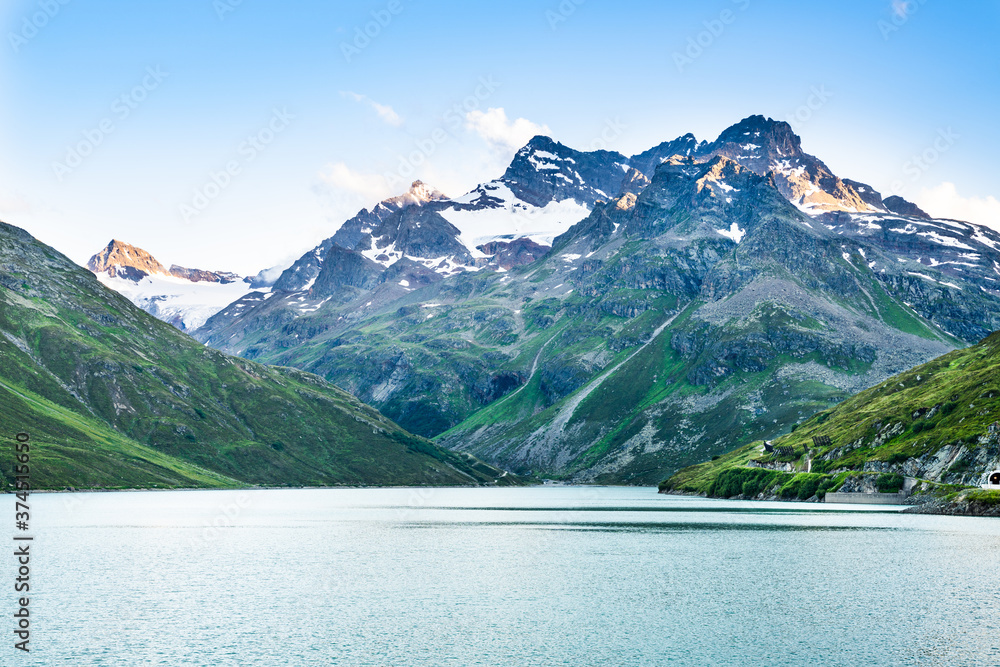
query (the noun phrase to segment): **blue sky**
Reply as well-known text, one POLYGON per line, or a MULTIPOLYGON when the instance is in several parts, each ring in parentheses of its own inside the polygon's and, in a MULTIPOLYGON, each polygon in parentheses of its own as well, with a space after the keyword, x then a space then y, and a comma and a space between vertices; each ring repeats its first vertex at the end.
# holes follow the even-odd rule
POLYGON ((82 262, 113 237, 142 246, 166 263, 251 273, 288 259, 330 234, 342 220, 418 177, 455 196, 501 173, 519 143, 538 130, 580 150, 603 146, 629 155, 688 132, 708 140, 750 113, 791 120, 807 151, 820 157, 839 175, 866 182, 888 195, 895 189, 936 213, 1000 225, 1000 190, 993 162, 1000 149, 996 115, 1000 94, 1000 3, 882 0, 809 3, 774 0, 643 1, 561 0, 464 3, 427 0, 385 0, 335 3, 306 0, 156 0, 129 4, 104 0, 9 0, 0 11, 0 156, 0 215, 82 262), (911 159, 926 152, 932 159, 919 166, 911 159))

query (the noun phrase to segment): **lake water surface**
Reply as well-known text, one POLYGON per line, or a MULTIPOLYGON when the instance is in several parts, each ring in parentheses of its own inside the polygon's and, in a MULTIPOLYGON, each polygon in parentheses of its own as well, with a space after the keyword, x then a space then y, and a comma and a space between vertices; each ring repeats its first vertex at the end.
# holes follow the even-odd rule
MULTIPOLYGON (((2 634, 10 644, 0 650, 0 664, 73 665, 963 665, 1000 665, 1000 519, 905 516, 896 508, 723 501, 660 496, 652 489, 589 487, 540 487, 523 489, 414 489, 195 491, 32 495, 31 656, 12 651, 14 558, 3 558, 2 634)), ((13 496, 3 497, 13 515, 13 496)))

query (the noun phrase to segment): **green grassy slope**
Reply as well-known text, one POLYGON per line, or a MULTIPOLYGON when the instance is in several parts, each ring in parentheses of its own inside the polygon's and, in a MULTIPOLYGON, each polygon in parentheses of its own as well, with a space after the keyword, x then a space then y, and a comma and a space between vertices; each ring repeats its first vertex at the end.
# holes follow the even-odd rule
MULTIPOLYGON (((34 442, 32 479, 38 487, 229 486, 239 484, 294 485, 387 485, 492 483, 504 473, 467 455, 450 452, 409 433, 358 400, 315 376, 292 369, 265 366, 210 350, 103 287, 93 275, 17 228, 0 223, 0 421, 6 438, 24 430, 34 442)), ((2 474, 9 484, 11 466, 3 465, 2 474)))
POLYGON ((960 486, 977 485, 984 473, 1000 465, 1000 333, 996 333, 971 348, 955 351, 892 378, 802 422, 790 434, 776 440, 773 445, 792 448, 792 454, 780 457, 763 453, 760 442, 750 443, 724 456, 682 470, 661 485, 664 490, 695 492, 717 495, 733 490, 724 483, 725 479, 747 474, 747 464, 782 467, 833 477, 852 471, 913 476, 937 483, 960 486), (830 445, 816 446, 815 437, 830 437, 830 445))
MULTIPOLYGON (((240 485, 237 480, 215 473, 138 443, 116 432, 98 420, 84 416, 23 389, 16 389, 0 382, 0 423, 5 426, 4 447, 12 449, 14 436, 18 433, 27 433, 29 437, 30 473, 33 486, 39 488, 229 487, 240 485)), ((9 488, 11 482, 10 465, 4 465, 2 472, 4 488, 9 488)))

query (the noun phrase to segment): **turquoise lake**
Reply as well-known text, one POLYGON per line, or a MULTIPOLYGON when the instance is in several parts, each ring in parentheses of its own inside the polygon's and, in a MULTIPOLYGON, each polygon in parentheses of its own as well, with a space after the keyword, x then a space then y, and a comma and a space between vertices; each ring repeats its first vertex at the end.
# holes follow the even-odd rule
MULTIPOLYGON (((654 489, 549 486, 519 489, 383 489, 136 492, 32 495, 31 654, 12 650, 14 557, 4 557, 3 635, 9 638, 0 665, 576 665, 1000 665, 1000 519, 900 515, 899 508, 725 501, 658 495, 654 489)), ((13 496, 3 496, 13 515, 13 496)))

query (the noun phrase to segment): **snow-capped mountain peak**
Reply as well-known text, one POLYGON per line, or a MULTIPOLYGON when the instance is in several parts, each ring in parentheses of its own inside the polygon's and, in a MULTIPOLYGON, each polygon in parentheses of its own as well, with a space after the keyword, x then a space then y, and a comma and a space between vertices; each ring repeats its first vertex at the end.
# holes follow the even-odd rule
POLYGON ((378 205, 386 208, 398 210, 411 206, 421 206, 434 201, 443 201, 448 199, 447 195, 419 180, 412 182, 410 189, 407 192, 395 197, 390 198, 383 201, 378 205))
POLYGON ((88 269, 97 274, 105 273, 111 277, 117 277, 137 282, 148 275, 169 275, 169 271, 149 253, 132 245, 113 239, 105 248, 90 258, 87 265, 88 269))
MULTIPOLYGON (((536 136, 517 152, 502 178, 481 184, 462 196, 451 198, 419 180, 405 193, 385 200, 345 221, 335 233, 288 268, 274 285, 277 291, 304 292, 329 283, 321 277, 325 260, 334 247, 359 253, 372 263, 387 269, 404 260, 423 267, 440 278, 464 271, 476 271, 488 266, 501 270, 532 261, 546 252, 553 239, 587 216, 597 201, 614 199, 625 184, 638 190, 649 180, 628 165, 627 157, 607 151, 580 152, 544 136, 536 136)), ((345 258, 339 253, 334 255, 339 263, 345 258)))
POLYGON ((104 249, 90 258, 86 265, 104 285, 126 297, 139 307, 182 330, 192 330, 198 328, 210 317, 233 301, 241 298, 251 290, 250 280, 229 272, 217 272, 186 268, 175 264, 168 270, 147 251, 117 240, 112 240, 104 249))
POLYGON ((880 195, 871 187, 854 181, 840 179, 820 160, 802 150, 801 140, 788 123, 754 114, 723 131, 715 142, 699 146, 696 154, 700 159, 721 155, 735 161, 762 176, 773 171, 776 185, 785 197, 803 211, 812 215, 833 211, 856 212, 887 212, 880 195))

